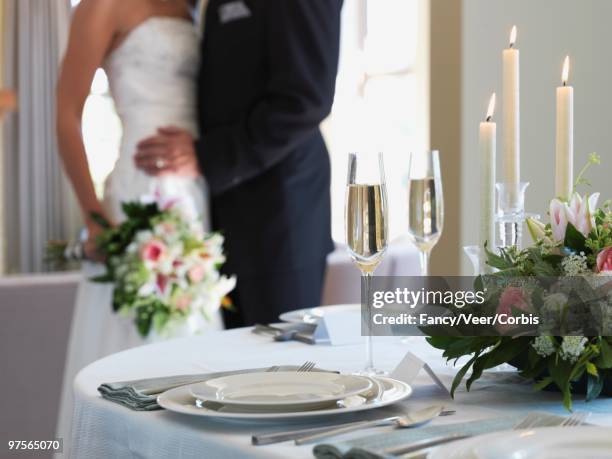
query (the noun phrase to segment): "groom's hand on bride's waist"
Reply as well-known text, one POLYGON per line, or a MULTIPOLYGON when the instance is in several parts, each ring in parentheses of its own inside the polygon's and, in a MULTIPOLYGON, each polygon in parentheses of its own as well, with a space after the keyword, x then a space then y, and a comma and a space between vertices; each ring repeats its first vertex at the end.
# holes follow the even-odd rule
POLYGON ((152 176, 175 175, 194 177, 201 175, 196 155, 193 137, 189 131, 174 127, 164 127, 157 130, 157 134, 141 141, 137 145, 137 149, 134 160, 137 167, 152 176))

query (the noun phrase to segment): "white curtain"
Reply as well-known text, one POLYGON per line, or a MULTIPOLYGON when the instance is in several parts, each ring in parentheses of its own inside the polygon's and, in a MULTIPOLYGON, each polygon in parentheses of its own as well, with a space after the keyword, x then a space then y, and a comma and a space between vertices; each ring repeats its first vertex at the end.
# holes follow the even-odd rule
POLYGON ((66 44, 69 25, 70 5, 69 0, 4 0, 4 28, 0 28, 4 36, 4 84, 18 91, 19 105, 18 113, 6 117, 3 156, 4 168, 4 220, 6 240, 6 263, 8 272, 39 272, 45 270, 44 252, 47 241, 54 239, 66 240, 74 237, 78 228, 78 213, 74 197, 62 171, 55 134, 55 90, 60 62, 66 44))

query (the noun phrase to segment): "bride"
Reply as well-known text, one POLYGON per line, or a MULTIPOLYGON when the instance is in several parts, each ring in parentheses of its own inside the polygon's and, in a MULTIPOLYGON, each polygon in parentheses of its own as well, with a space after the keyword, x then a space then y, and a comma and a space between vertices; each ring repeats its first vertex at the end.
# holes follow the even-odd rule
MULTIPOLYGON (((90 260, 100 260, 95 248, 95 238, 102 230, 90 216, 96 212, 115 224, 123 219, 121 202, 136 200, 156 192, 168 197, 180 197, 179 205, 191 215, 201 217, 208 230, 208 204, 206 188, 202 177, 180 177, 171 173, 158 178, 147 175, 135 166, 133 157, 139 140, 156 133, 159 128, 170 125, 185 129, 197 136, 196 105, 196 79, 199 67, 199 35, 193 20, 194 0, 82 0, 74 13, 68 47, 60 75, 57 92, 57 131, 63 163, 76 193, 88 230, 85 252, 90 260), (105 184, 103 200, 99 200, 94 190, 81 133, 81 117, 95 71, 102 66, 108 75, 112 95, 123 127, 123 135, 119 157, 105 184)), ((64 375, 64 381, 57 432, 58 437, 68 439, 70 435, 72 412, 72 384, 77 372, 86 365, 104 356, 144 343, 131 320, 114 314, 111 307, 112 286, 92 283, 88 279, 101 271, 101 264, 85 263, 82 280, 78 290, 64 375)), ((221 321, 219 314, 207 327, 220 329, 221 321)))

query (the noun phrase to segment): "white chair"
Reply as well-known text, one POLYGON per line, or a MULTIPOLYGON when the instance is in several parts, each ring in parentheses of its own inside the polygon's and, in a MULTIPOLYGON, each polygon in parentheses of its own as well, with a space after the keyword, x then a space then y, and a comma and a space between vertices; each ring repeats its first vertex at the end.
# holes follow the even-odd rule
POLYGON ((9 276, 0 279, 0 362, 2 375, 0 379, 0 405, 4 413, 0 418, 0 440, 5 446, 8 440, 27 439, 54 439, 55 427, 63 375, 64 363, 79 273, 27 276, 9 276))
MULTIPOLYGON (((322 305, 360 303, 360 272, 349 256, 346 245, 337 243, 336 250, 329 255, 326 277, 322 299, 322 305)), ((390 243, 386 254, 376 272, 376 276, 420 276, 419 254, 417 249, 405 238, 399 238, 390 243)))

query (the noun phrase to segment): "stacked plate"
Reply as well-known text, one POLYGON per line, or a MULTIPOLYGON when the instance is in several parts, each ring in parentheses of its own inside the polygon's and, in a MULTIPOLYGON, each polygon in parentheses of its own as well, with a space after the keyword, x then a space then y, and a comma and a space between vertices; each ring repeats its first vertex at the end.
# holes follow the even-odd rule
POLYGON ((201 383, 181 387, 165 392, 158 397, 159 405, 169 410, 182 413, 208 417, 239 419, 272 419, 319 416, 344 412, 362 411, 392 404, 407 398, 413 392, 408 384, 388 378, 377 378, 321 372, 261 372, 228 376, 209 380, 201 383))

